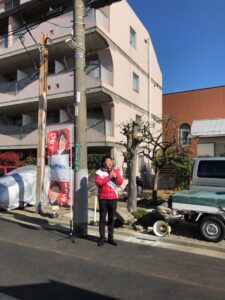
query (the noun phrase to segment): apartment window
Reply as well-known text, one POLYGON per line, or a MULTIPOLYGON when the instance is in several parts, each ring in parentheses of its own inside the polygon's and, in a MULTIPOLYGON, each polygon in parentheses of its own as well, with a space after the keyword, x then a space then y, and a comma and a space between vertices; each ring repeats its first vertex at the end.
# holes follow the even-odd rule
POLYGON ((54 111, 56 112, 49 112, 47 115, 47 124, 55 124, 60 122, 59 111, 54 111))
POLYGON ((5 3, 5 10, 8 10, 19 6, 20 4, 20 0, 11 0, 6 2, 5 3))
POLYGON ((86 61, 86 74, 96 79, 100 80, 101 78, 101 69, 100 62, 97 56, 90 58, 86 61))
POLYGON ((11 115, 7 116, 7 125, 14 126, 22 126, 22 115, 11 115))
POLYGON ((141 124, 142 120, 142 116, 136 114, 136 122, 139 124, 141 124))
POLYGON ((135 48, 136 48, 136 33, 132 27, 130 27, 130 45, 135 48))
POLYGON ((181 124, 179 128, 179 140, 181 144, 182 145, 187 146, 191 144, 191 141, 189 137, 191 129, 189 124, 183 123, 185 124, 181 124))
POLYGON ((136 121, 138 124, 138 128, 137 128, 139 132, 141 131, 142 117, 143 116, 137 115, 136 116, 136 121))
POLYGON ((133 73, 133 89, 135 92, 139 92, 139 76, 137 74, 133 73))

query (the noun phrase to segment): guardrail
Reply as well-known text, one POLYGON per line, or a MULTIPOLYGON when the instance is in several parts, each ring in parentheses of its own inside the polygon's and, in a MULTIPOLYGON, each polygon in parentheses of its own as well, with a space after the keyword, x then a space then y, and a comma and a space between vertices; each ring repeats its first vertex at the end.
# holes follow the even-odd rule
POLYGON ((10 172, 14 170, 15 169, 19 168, 21 166, 4 166, 0 165, 0 177, 6 175, 10 172))

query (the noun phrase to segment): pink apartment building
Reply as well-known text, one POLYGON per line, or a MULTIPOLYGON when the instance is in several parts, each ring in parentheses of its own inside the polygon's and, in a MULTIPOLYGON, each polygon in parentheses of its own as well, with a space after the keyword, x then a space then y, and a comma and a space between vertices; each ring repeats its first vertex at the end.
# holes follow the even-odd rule
MULTIPOLYGON (((39 86, 38 76, 36 72, 35 66, 39 66, 39 50, 35 40, 39 43, 43 32, 47 33, 51 40, 51 45, 49 49, 48 104, 47 123, 47 128, 51 129, 69 126, 73 127, 72 113, 73 109, 73 52, 64 41, 71 35, 73 22, 72 1, 62 0, 35 1, 31 0, 0 0, 0 151, 10 150, 22 152, 24 156, 32 154, 36 156, 37 140, 37 121, 39 86), (42 16, 47 14, 53 14, 54 18, 41 23, 42 16), (28 23, 32 37, 24 25, 28 23)), ((87 106, 87 131, 88 153, 111 153, 122 167, 123 161, 120 130, 117 125, 130 119, 147 118, 151 120, 152 115, 161 116, 162 112, 162 76, 155 52, 148 32, 125 0, 99 10, 87 9, 85 18, 86 30, 86 84, 87 106)), ((139 158, 139 169, 143 162, 143 157, 139 158)))

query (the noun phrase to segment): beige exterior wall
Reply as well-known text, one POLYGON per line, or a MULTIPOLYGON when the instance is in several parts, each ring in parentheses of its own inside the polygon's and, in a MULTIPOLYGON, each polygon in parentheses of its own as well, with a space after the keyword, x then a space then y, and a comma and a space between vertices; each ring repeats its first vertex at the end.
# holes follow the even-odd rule
MULTIPOLYGON (((88 49, 89 54, 97 56, 100 62, 101 78, 95 78, 89 75, 86 76, 88 107, 106 107, 110 102, 112 107, 111 116, 105 112, 105 133, 97 131, 95 127, 88 130, 87 137, 89 145, 103 147, 109 145, 117 154, 117 159, 122 160, 119 144, 122 138, 118 125, 131 119, 135 119, 137 115, 147 118, 152 114, 162 117, 162 75, 152 43, 148 32, 127 2, 124 0, 98 11, 86 18, 87 42, 92 42, 94 48, 99 41, 105 43, 104 49, 88 49), (130 45, 130 27, 136 32, 136 47, 130 45), (133 90, 133 72, 139 77, 139 92, 133 90)), ((72 33, 72 11, 51 20, 51 24, 46 22, 31 30, 33 37, 39 42, 42 33, 46 32, 52 41, 52 48, 56 49, 54 53, 55 57, 52 65, 56 66, 57 72, 63 69, 65 56, 72 55, 72 51, 67 46, 64 41, 72 33)), ((23 125, 32 120, 36 122, 33 112, 37 108, 38 100, 38 79, 16 92, 0 92, 0 115, 9 113, 23 113, 23 125)), ((48 82, 48 107, 60 110, 60 121, 66 119, 66 106, 73 103, 73 72, 68 72, 49 75, 48 82), (62 110, 64 113, 62 118, 62 110)), ((11 65, 17 75, 17 79, 21 79, 31 72, 32 64, 26 63, 29 59, 18 37, 12 37, 7 48, 0 47, 0 67, 4 69, 11 65)), ((37 148, 37 130, 35 130, 21 139, 5 134, 0 134, 1 142, 0 149, 14 149, 37 148)), ((38 59, 38 49, 29 33, 24 33, 24 42, 27 49, 32 55, 38 59)), ((14 16, 9 16, 9 31, 18 25, 18 19, 14 16)), ((7 81, 7 72, 0 77, 0 84, 7 81)), ((0 1, 0 13, 4 11, 4 1, 0 1)), ((21 5, 30 1, 22 0, 21 5)))

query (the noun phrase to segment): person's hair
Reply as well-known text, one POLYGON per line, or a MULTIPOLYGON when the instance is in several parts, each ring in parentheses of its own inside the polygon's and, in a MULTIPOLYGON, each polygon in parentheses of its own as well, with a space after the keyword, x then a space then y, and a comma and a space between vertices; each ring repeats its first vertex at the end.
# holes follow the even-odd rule
POLYGON ((102 157, 102 166, 104 166, 105 161, 108 159, 113 160, 111 156, 107 155, 106 155, 102 157))
POLYGON ((63 137, 64 135, 65 140, 67 140, 67 136, 65 132, 63 131, 61 131, 58 136, 58 144, 62 135, 63 137))
POLYGON ((51 182, 50 189, 52 189, 54 187, 58 187, 60 192, 61 192, 61 186, 58 184, 60 183, 54 182, 52 184, 51 182))

